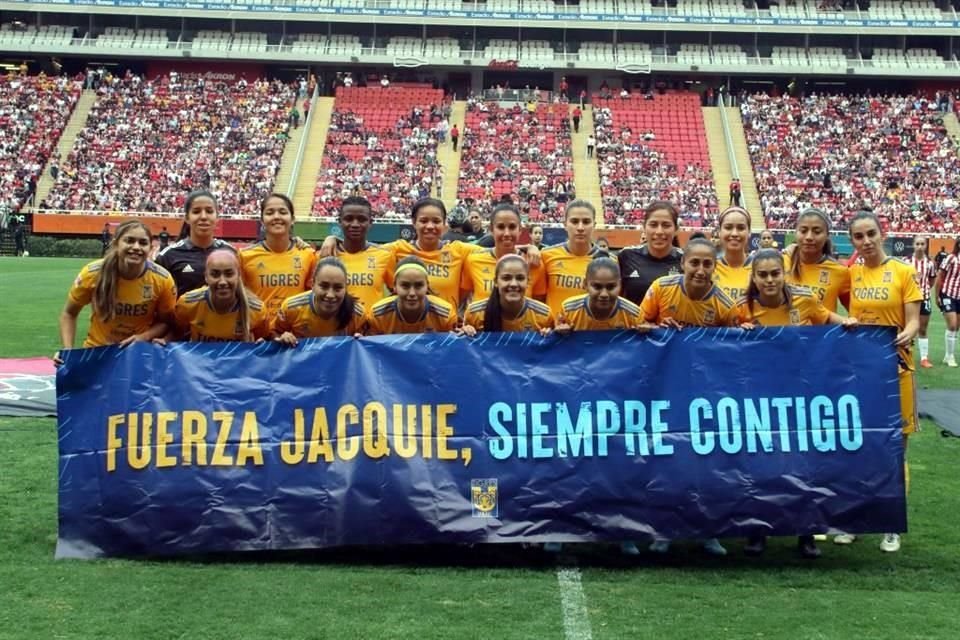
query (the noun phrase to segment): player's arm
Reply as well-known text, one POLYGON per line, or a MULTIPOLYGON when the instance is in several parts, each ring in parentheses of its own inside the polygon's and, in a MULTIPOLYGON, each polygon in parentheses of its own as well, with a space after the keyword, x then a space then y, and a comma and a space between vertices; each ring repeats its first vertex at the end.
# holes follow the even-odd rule
POLYGON ((119 347, 124 347, 136 342, 150 342, 156 339, 164 338, 168 333, 170 326, 167 321, 159 319, 147 329, 141 333, 130 336, 119 343, 119 347))
POLYGON ((944 271, 942 268, 938 270, 934 281, 933 289, 933 293, 937 304, 941 311, 943 311, 943 308, 941 300, 941 290, 943 283, 944 275, 944 271))
MULTIPOLYGON (((77 325, 77 318, 84 305, 81 304, 68 297, 59 319, 59 326, 62 349, 73 349, 75 340, 77 325)), ((59 351, 53 355, 54 364, 58 366, 63 364, 59 351)))
POLYGON ((903 331, 897 334, 896 341, 897 346, 911 345, 919 330, 920 302, 909 302, 904 305, 905 325, 903 331))

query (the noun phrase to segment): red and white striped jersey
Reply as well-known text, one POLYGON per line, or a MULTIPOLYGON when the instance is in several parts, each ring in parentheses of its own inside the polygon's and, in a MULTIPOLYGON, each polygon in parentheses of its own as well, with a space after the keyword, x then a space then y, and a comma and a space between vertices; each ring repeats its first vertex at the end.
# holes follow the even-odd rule
POLYGON ((943 273, 943 280, 941 286, 941 295, 956 299, 960 299, 960 256, 953 254, 949 254, 945 259, 941 265, 940 271, 943 273))
POLYGON ((929 300, 935 277, 936 277, 936 267, 934 261, 926 256, 918 259, 915 255, 910 257, 909 263, 914 267, 916 274, 916 280, 925 300, 929 300))

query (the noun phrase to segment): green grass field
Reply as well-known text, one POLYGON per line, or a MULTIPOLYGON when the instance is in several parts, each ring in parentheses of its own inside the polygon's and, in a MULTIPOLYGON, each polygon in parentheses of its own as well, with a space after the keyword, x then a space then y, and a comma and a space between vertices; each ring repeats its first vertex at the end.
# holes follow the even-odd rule
MULTIPOLYGON (((174 561, 55 561, 57 456, 55 420, 0 418, 0 638, 246 639, 285 638, 535 639, 546 638, 690 638, 853 639, 957 638, 960 585, 960 440, 942 438, 932 423, 910 441, 912 491, 909 503, 910 531, 899 554, 881 554, 877 536, 868 536, 846 549, 823 542, 824 558, 812 563, 795 558, 792 540, 776 540, 763 559, 744 558, 739 540, 727 541, 730 556, 717 560, 704 558, 695 547, 680 546, 668 560, 622 560, 615 547, 586 545, 576 553, 587 614, 565 630, 563 601, 556 563, 538 550, 509 546, 358 550, 291 554, 249 555, 174 561)), ((57 315, 82 259, 0 259, 0 357, 48 356, 58 348, 57 315)), ((920 386, 960 389, 960 371, 940 367, 919 373, 920 386)), ((941 361, 944 325, 938 315, 931 326, 932 359, 941 361)))

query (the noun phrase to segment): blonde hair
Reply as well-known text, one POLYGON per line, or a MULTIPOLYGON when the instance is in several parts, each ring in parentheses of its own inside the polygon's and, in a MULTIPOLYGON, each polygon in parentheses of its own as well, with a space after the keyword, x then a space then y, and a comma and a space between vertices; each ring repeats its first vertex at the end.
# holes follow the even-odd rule
MULTIPOLYGON (((250 313, 249 308, 251 295, 245 287, 241 278, 239 281, 236 293, 238 304, 238 314, 242 332, 242 339, 245 343, 253 340, 250 332, 250 313)), ((234 250, 224 248, 215 250, 208 255, 205 266, 215 257, 224 256, 230 256, 236 265, 239 277, 241 266, 239 257, 234 250)))
POLYGON ((119 240, 135 228, 143 229, 150 239, 152 230, 144 223, 137 220, 130 220, 119 225, 103 258, 92 301, 94 311, 105 323, 113 320, 115 316, 119 271, 119 240))

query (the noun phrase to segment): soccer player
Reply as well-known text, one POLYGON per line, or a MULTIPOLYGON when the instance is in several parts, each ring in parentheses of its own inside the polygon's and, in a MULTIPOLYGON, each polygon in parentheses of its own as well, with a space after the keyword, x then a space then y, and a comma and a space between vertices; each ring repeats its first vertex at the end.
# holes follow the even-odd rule
POLYGON ((760 235, 759 244, 759 249, 769 249, 771 248, 775 249, 777 246, 773 233, 769 230, 763 230, 760 235))
POLYGON ((750 279, 751 268, 748 253, 751 223, 750 215, 745 209, 738 207, 729 207, 721 213, 718 219, 718 236, 724 253, 717 262, 715 272, 715 280, 720 289, 732 300, 737 300, 745 295, 750 279))
POLYGON ((802 211, 798 219, 796 237, 797 244, 787 248, 785 254, 786 279, 788 283, 807 287, 816 294, 826 309, 835 313, 838 309, 838 300, 844 307, 849 308, 850 285, 850 273, 847 266, 836 261, 833 257, 833 248, 830 238, 830 222, 828 216, 820 209, 810 208, 802 211))
POLYGON ((567 242, 542 251, 541 258, 547 277, 546 301, 555 317, 562 312, 564 300, 580 294, 585 290, 584 280, 587 266, 596 257, 602 253, 593 246, 592 239, 596 214, 593 205, 583 200, 574 200, 568 204, 565 210, 565 227, 568 237, 567 242))
POLYGON ((170 272, 176 283, 178 296, 199 288, 205 285, 204 270, 208 255, 213 251, 231 247, 228 243, 214 237, 218 213, 217 201, 210 191, 199 190, 188 194, 184 207, 184 223, 180 235, 181 239, 165 248, 158 254, 157 263, 170 272))
POLYGON ((349 276, 345 265, 337 258, 327 257, 319 261, 312 276, 312 291, 295 295, 284 300, 274 321, 273 332, 277 341, 290 346, 296 346, 300 337, 359 336, 365 330, 365 314, 363 306, 348 291, 349 276))
MULTIPOLYGON (((913 267, 895 258, 886 256, 883 246, 884 235, 878 218, 873 212, 861 211, 852 218, 849 225, 849 234, 856 250, 863 259, 863 263, 850 266, 852 285, 850 315, 858 320, 861 325, 880 325, 896 327, 898 331, 895 341, 898 348, 898 367, 905 456, 909 437, 917 428, 914 364, 911 348, 919 327, 919 314, 923 296, 917 284, 913 267)), ((894 532, 883 535, 880 547, 884 552, 897 552, 901 545, 900 536, 894 532)), ((856 540, 852 534, 839 534, 833 540, 839 544, 848 544, 856 540)), ((905 462, 904 474, 909 487, 909 469, 905 462)))
POLYGON ((920 366, 924 368, 932 368, 933 366, 929 359, 929 340, 927 336, 928 328, 932 311, 931 293, 936 277, 937 271, 934 261, 929 257, 928 250, 929 240, 924 236, 915 236, 913 244, 914 252, 909 263, 915 268, 917 283, 923 295, 923 300, 920 307, 919 328, 917 343, 919 347, 920 366))
POLYGON ((640 309, 636 304, 620 296, 621 286, 621 274, 617 260, 604 256, 595 257, 588 265, 585 274, 585 288, 587 292, 567 299, 563 304, 563 311, 558 315, 556 330, 560 332, 591 330, 608 330, 638 328, 642 323, 640 309))
POLYGON ((399 261, 392 278, 395 285, 396 294, 377 303, 367 312, 368 335, 380 335, 453 331, 457 323, 457 314, 453 306, 441 298, 430 293, 430 281, 427 266, 419 258, 408 256, 399 261))
POLYGON ((958 313, 960 313, 960 237, 955 242, 952 252, 946 256, 938 270, 934 287, 938 303, 947 325, 945 339, 945 357, 943 362, 950 367, 957 367, 955 354, 958 328, 958 313))
POLYGON ((274 317, 285 299, 311 288, 310 278, 314 270, 317 254, 308 246, 299 246, 291 234, 295 218, 293 204, 287 196, 275 193, 266 197, 261 204, 261 219, 265 234, 264 239, 240 252, 244 285, 261 300, 270 318, 274 317))
POLYGON ((622 296, 639 305, 653 282, 661 276, 681 274, 682 251, 678 248, 677 237, 679 226, 679 212, 671 202, 657 201, 646 207, 642 230, 646 241, 646 245, 626 247, 620 251, 618 258, 622 279, 622 296))
POLYGON ((519 254, 507 253, 496 262, 493 290, 487 299, 473 302, 467 306, 462 329, 464 334, 471 337, 482 331, 491 332, 509 332, 536 331, 546 335, 555 324, 548 305, 526 296, 530 286, 530 268, 525 258, 519 254))
POLYGON ((343 200, 339 213, 339 224, 343 233, 342 249, 338 256, 346 269, 348 276, 347 292, 368 309, 385 297, 388 276, 395 268, 395 255, 381 246, 367 242, 367 236, 372 224, 372 207, 369 201, 362 197, 352 196, 343 200))
POLYGON ((206 286, 182 295, 177 302, 175 311, 177 336, 192 342, 224 342, 228 341, 249 342, 259 341, 271 335, 271 321, 262 302, 246 290, 242 282, 240 258, 232 249, 219 249, 209 255, 204 269, 206 286))
POLYGON ((685 326, 713 327, 734 326, 738 318, 734 303, 714 282, 714 273, 717 263, 717 252, 712 242, 704 238, 695 238, 688 242, 684 252, 682 264, 683 274, 664 276, 655 281, 648 291, 640 306, 644 322, 656 324, 662 327, 681 329, 685 326))
MULTIPOLYGON (((495 246, 491 249, 483 249, 467 255, 462 272, 461 300, 486 299, 492 295, 495 281, 495 272, 499 261, 503 256, 513 254, 522 255, 525 261, 530 252, 539 253, 536 249, 528 246, 521 251, 518 245, 522 224, 520 214, 516 207, 508 203, 500 203, 494 208, 491 218, 491 231, 495 246)), ((542 265, 538 264, 529 268, 526 296, 542 300, 546 293, 546 277, 542 265)))
MULTIPOLYGON (((742 329, 752 329, 757 326, 804 326, 824 324, 838 324, 848 327, 857 326, 856 318, 844 318, 826 309, 815 294, 805 287, 787 283, 784 257, 777 249, 768 248, 757 251, 753 257, 751 281, 745 298, 739 301, 737 309, 742 329)), ((799 537, 797 543, 798 551, 803 558, 812 559, 820 557, 821 553, 812 534, 799 537)), ((759 535, 749 537, 743 551, 748 555, 757 556, 762 554, 766 547, 766 536, 759 535)))
MULTIPOLYGON (((149 341, 162 336, 167 332, 172 319, 176 297, 176 286, 170 273, 165 269, 147 260, 151 239, 150 229, 141 221, 129 221, 119 225, 103 257, 84 266, 70 290, 59 321, 62 349, 73 349, 75 341, 78 315, 84 306, 92 304, 91 321, 87 336, 83 343, 84 348, 117 344, 124 346, 137 341, 149 341)), ((59 350, 53 357, 56 366, 62 364, 59 350)))

